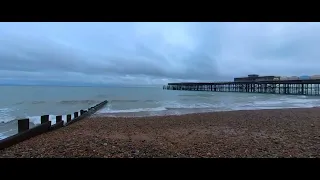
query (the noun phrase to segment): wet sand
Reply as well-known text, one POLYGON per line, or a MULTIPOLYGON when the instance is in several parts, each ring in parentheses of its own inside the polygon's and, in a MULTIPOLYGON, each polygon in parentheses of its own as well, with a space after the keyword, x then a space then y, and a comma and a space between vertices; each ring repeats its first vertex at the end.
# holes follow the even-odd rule
POLYGON ((0 157, 320 157, 320 108, 307 108, 303 109, 253 110, 206 113, 172 116, 138 117, 125 118, 117 117, 96 117, 88 118, 61 129, 38 136, 8 148, 0 151, 0 157))

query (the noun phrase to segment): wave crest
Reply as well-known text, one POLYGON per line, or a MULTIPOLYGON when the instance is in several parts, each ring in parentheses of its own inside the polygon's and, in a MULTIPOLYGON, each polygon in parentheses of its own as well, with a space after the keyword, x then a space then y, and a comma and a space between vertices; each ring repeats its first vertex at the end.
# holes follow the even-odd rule
POLYGON ((158 102, 154 100, 119 100, 115 99, 117 100, 110 100, 110 103, 114 102, 119 103, 134 102, 158 102))
POLYGON ((98 103, 101 101, 93 100, 62 100, 64 101, 60 101, 59 103, 64 104, 93 104, 98 103))

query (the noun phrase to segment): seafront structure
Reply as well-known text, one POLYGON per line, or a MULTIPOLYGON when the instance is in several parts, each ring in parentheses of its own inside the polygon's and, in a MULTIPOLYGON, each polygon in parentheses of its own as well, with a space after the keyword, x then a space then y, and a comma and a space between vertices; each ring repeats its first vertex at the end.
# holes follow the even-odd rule
POLYGON ((109 102, 106 100, 92 107, 88 108, 88 110, 80 110, 80 114, 79 115, 79 111, 72 113, 74 114, 74 118, 72 120, 72 115, 70 114, 67 115, 65 120, 62 119, 62 115, 60 115, 56 116, 56 122, 54 125, 49 119, 49 115, 43 115, 39 117, 41 121, 41 124, 31 128, 29 128, 30 123, 28 118, 24 119, 21 119, 17 120, 18 128, 17 126, 18 132, 18 133, 14 135, 1 140, 0 141, 0 150, 7 148, 18 143, 39 135, 48 132, 53 131, 58 129, 69 125, 79 121, 93 114, 99 110, 107 104, 109 102))
POLYGON ((168 85, 164 85, 162 89, 173 90, 201 91, 226 92, 236 92, 259 93, 282 94, 295 95, 309 95, 320 96, 320 75, 308 76, 299 76, 301 77, 294 76, 290 77, 270 76, 260 76, 256 74, 251 74, 246 77, 240 77, 234 78, 234 81, 226 82, 188 82, 172 83, 168 83, 168 85))

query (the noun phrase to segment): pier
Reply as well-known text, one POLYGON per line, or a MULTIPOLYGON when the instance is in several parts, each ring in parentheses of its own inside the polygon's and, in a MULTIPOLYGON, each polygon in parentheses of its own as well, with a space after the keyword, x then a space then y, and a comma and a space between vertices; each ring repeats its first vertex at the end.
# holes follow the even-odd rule
POLYGON ((168 83, 168 85, 164 85, 162 89, 171 90, 199 91, 225 92, 232 92, 255 93, 278 94, 295 95, 320 96, 320 78, 317 76, 313 78, 303 79, 297 77, 284 79, 278 76, 266 76, 252 75, 248 75, 248 77, 234 78, 234 81, 226 82, 188 82, 172 83, 168 83))

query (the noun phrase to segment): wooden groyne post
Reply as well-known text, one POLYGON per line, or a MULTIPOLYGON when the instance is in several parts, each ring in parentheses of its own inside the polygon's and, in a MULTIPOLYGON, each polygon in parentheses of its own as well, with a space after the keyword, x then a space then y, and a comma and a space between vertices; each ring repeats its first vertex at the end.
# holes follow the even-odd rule
POLYGON ((78 116, 78 112, 74 112, 74 118, 77 118, 78 116))
POLYGON ((45 123, 49 121, 49 115, 42 115, 41 118, 41 124, 45 123))
POLYGON ((18 133, 19 133, 29 130, 29 119, 22 119, 18 120, 18 133))
POLYGON ((83 115, 85 111, 84 110, 80 110, 80 115, 83 115))
POLYGON ((67 122, 70 122, 72 118, 71 114, 68 114, 67 117, 67 122))
POLYGON ((58 115, 60 116, 56 116, 56 124, 52 125, 50 129, 50 130, 54 130, 59 128, 62 127, 63 127, 64 120, 63 122, 62 117, 62 115, 58 115))

